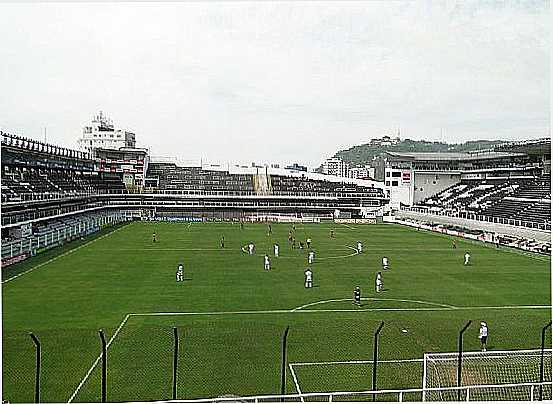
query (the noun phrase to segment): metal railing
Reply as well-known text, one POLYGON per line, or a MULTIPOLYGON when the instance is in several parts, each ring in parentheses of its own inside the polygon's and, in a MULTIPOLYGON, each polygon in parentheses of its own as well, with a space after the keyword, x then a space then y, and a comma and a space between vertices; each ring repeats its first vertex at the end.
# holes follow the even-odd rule
POLYGON ((433 210, 432 208, 422 207, 401 207, 400 210, 426 214, 431 214, 439 216, 452 217, 478 221, 508 225, 521 227, 525 227, 533 229, 551 231, 551 223, 530 221, 483 215, 469 212, 440 210, 433 210))
POLYGON ((2 197, 2 203, 13 204, 21 202, 43 201, 48 200, 70 199, 77 198, 81 198, 100 195, 104 193, 97 190, 93 191, 89 191, 67 192, 55 192, 33 193, 23 193, 16 195, 18 196, 4 194, 2 197))
POLYGON ((98 202, 96 203, 91 203, 80 205, 75 204, 58 208, 54 208, 43 210, 24 211, 11 214, 3 214, 1 217, 1 222, 2 226, 7 226, 14 225, 26 222, 35 221, 39 219, 45 220, 74 214, 88 212, 102 209, 106 207, 104 204, 98 202))
POLYGON ((159 189, 133 190, 110 189, 102 190, 75 192, 56 192, 34 193, 22 193, 15 196, 6 194, 2 195, 2 203, 15 204, 22 202, 53 200, 60 200, 64 199, 120 195, 138 195, 196 197, 200 196, 219 197, 245 197, 268 198, 288 197, 321 198, 357 198, 384 199, 384 194, 377 192, 306 192, 300 191, 296 192, 278 191, 274 191, 269 194, 260 194, 254 191, 220 191, 198 190, 177 190, 159 189))
MULTIPOLYGON (((188 400, 171 400, 171 402, 186 403, 244 402, 256 403, 263 402, 294 401, 298 402, 311 401, 324 401, 328 402, 341 401, 368 401, 374 395, 378 396, 377 401, 385 400, 402 402, 409 401, 421 401, 417 397, 423 397, 423 393, 456 393, 459 391, 463 392, 463 401, 471 401, 477 391, 482 392, 473 401, 493 400, 497 400, 498 389, 508 390, 505 392, 505 398, 499 398, 499 400, 506 400, 535 401, 539 399, 537 392, 540 386, 552 386, 552 382, 534 383, 525 383, 465 386, 457 387, 421 388, 359 391, 345 392, 304 393, 281 395, 267 395, 236 397, 224 397, 204 399, 188 400), (508 389, 515 391, 522 388, 525 392, 521 394, 518 390, 516 393, 518 397, 509 397, 508 389), (486 398, 485 394, 486 390, 491 391, 491 396, 486 398)), ((551 400, 551 391, 544 399, 551 400)))
POLYGON ((2 261, 17 257, 24 255, 31 256, 42 250, 46 250, 54 247, 76 238, 96 232, 106 225, 118 223, 125 220, 126 216, 119 212, 113 212, 113 213, 96 217, 89 217, 71 225, 66 225, 58 229, 12 241, 2 242, 1 253, 1 257, 2 261))

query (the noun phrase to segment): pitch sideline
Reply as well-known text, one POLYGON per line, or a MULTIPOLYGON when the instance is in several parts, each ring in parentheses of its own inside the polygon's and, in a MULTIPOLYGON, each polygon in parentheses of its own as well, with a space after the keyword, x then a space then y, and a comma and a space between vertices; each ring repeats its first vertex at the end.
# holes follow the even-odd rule
POLYGON ((121 226, 121 227, 101 236, 94 239, 82 245, 69 250, 62 254, 56 256, 23 272, 7 279, 1 282, 1 284, 7 283, 21 276, 33 271, 54 261, 60 258, 64 257, 73 253, 91 244, 109 236, 122 229, 127 226, 121 226))

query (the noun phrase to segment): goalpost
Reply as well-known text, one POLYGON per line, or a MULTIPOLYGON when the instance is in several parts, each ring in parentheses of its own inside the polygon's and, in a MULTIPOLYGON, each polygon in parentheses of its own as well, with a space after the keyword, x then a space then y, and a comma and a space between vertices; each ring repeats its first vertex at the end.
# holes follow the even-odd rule
MULTIPOLYGON (((504 387, 461 389, 461 400, 480 401, 511 400, 515 401, 536 399, 542 394, 542 399, 551 399, 551 385, 546 385, 541 387, 528 385, 518 386, 512 385, 524 383, 538 383, 540 379, 541 349, 534 350, 497 351, 477 352, 465 352, 462 356, 462 370, 461 386, 502 385, 511 385, 504 387)), ((456 401, 458 392, 454 390, 435 390, 442 388, 448 388, 457 386, 458 352, 453 353, 430 353, 424 355, 423 382, 423 401, 456 401)), ((544 382, 551 382, 552 360, 552 350, 547 348, 544 352, 544 382)))

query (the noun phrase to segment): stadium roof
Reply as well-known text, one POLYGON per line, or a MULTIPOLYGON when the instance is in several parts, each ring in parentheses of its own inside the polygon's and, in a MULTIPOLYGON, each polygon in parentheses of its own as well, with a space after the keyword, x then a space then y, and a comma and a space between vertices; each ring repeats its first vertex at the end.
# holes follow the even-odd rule
POLYGON ((391 157, 415 161, 460 161, 483 160, 498 159, 516 157, 526 155, 523 153, 501 152, 492 152, 478 153, 479 152, 466 153, 430 152, 387 152, 385 153, 391 157))

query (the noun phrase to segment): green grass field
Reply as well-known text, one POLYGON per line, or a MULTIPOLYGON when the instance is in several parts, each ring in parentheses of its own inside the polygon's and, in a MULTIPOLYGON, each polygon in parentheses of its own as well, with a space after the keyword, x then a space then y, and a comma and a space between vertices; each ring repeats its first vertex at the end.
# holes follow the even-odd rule
MULTIPOLYGON (((166 400, 171 398, 173 327, 179 328, 178 398, 187 399, 228 395, 278 394, 280 389, 281 340, 284 329, 289 325, 288 360, 290 364, 372 359, 372 335, 381 321, 386 322, 380 336, 379 353, 381 360, 422 358, 425 352, 455 352, 458 332, 469 319, 474 322, 465 335, 465 351, 479 350, 478 323, 485 319, 489 326, 488 350, 502 350, 539 348, 541 328, 551 319, 551 309, 535 307, 551 305, 550 258, 506 249, 498 249, 460 239, 454 251, 450 237, 393 225, 296 224, 296 239, 312 238, 316 259, 313 269, 315 288, 305 289, 303 284, 308 252, 288 246, 289 224, 272 224, 273 234, 268 237, 266 225, 220 223, 132 223, 2 285, 3 321, 3 398, 15 402, 33 401, 34 377, 34 347, 27 333, 33 331, 42 342, 42 401, 81 402, 100 401, 100 366, 96 366, 84 379, 100 352, 99 329, 104 329, 111 343, 108 353, 108 401, 166 400), (384 254, 390 258, 390 269, 383 273, 384 292, 374 292, 374 280, 384 254), (356 284, 362 288, 363 305, 355 308, 350 301, 356 284), (186 282, 174 281, 177 263, 184 262, 186 282), (256 244, 256 254, 250 257, 240 249, 250 241, 256 244), (263 271, 263 255, 267 252, 272 260, 272 270, 263 271), (463 253, 470 249, 473 265, 463 266, 463 253), (364 243, 364 252, 358 255, 352 248, 358 239, 364 243), (280 243, 280 258, 273 258, 272 243, 280 243), (223 234, 227 245, 222 250, 218 244, 223 234), (158 233, 158 243, 152 244, 152 231, 158 233), (329 238, 330 227, 336 228, 336 238, 329 238)), ((366 364, 292 365, 301 392, 369 390, 371 386, 371 366, 366 364)), ((380 364, 379 389, 421 387, 422 367, 418 362, 380 364)), ((296 393, 296 385, 288 368, 286 393, 296 393)))

